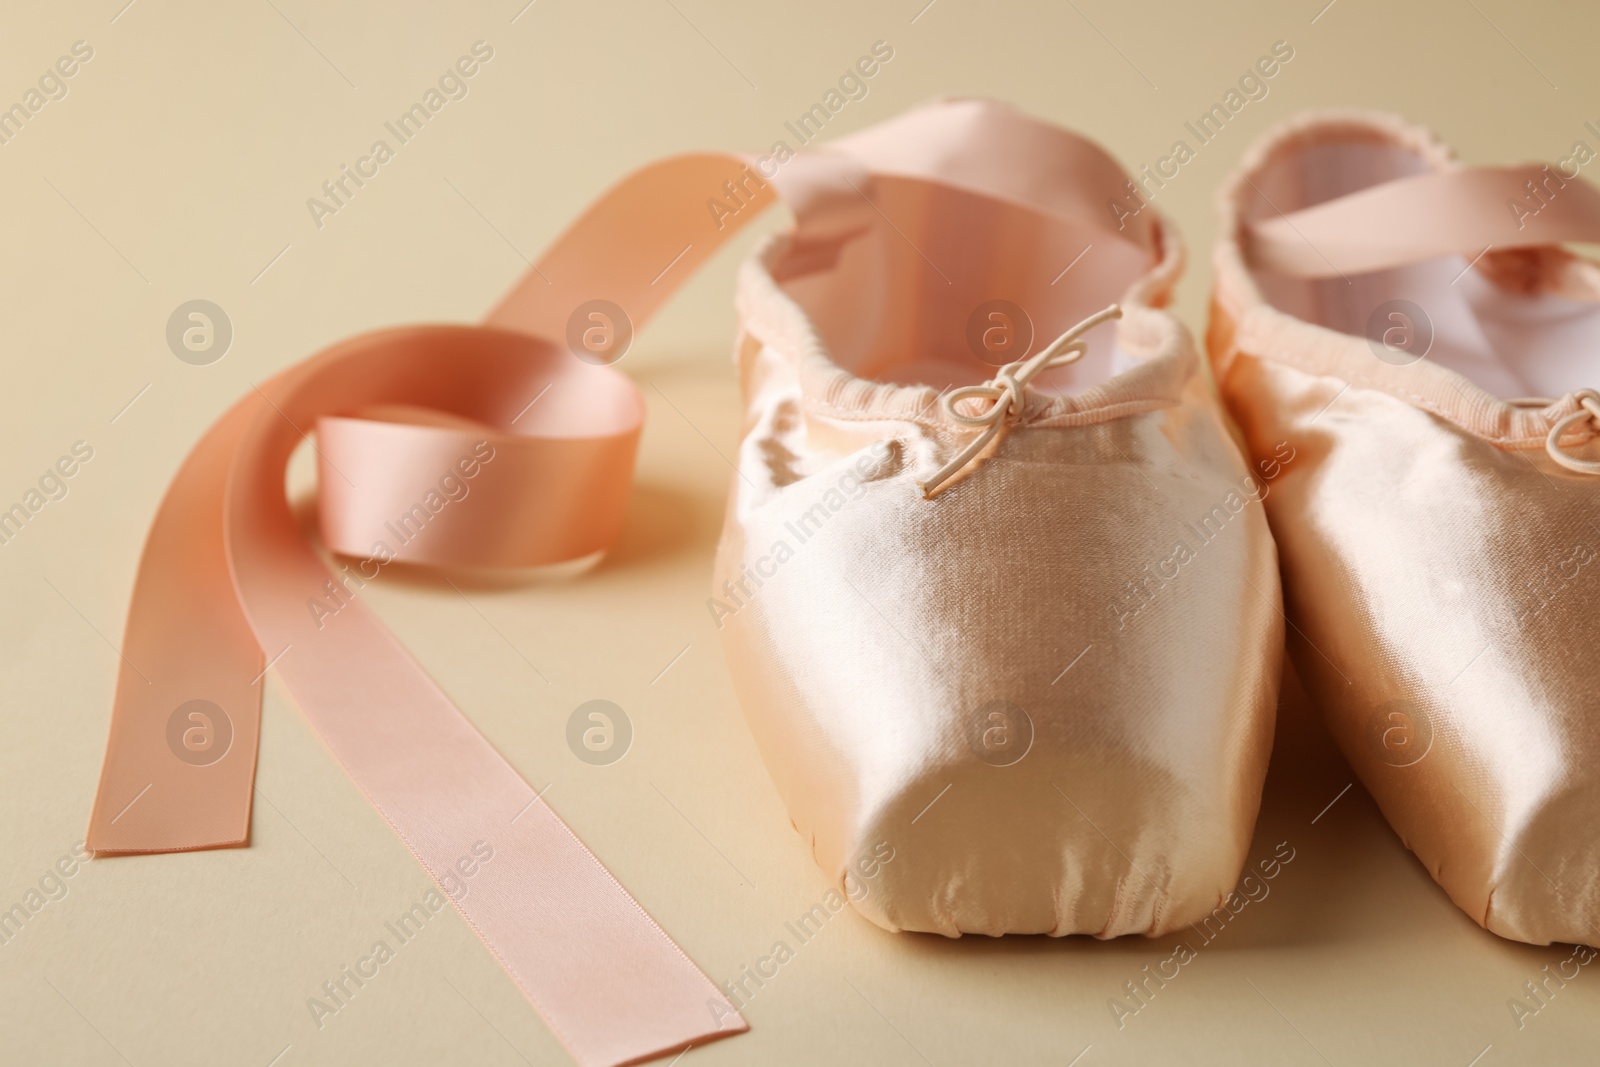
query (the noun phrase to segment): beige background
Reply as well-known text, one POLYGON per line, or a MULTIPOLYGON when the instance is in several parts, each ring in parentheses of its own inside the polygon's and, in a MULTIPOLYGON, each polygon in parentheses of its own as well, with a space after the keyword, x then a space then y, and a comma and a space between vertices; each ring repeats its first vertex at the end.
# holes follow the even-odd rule
MULTIPOLYGON (((10 506, 74 440, 89 441, 96 456, 0 555, 0 651, 6 730, 0 753, 0 908, 18 901, 83 834, 103 749, 121 629, 144 530, 184 450, 251 383, 347 334, 389 323, 475 319, 590 196, 636 163, 700 146, 763 149, 878 39, 896 55, 834 126, 855 129, 940 93, 993 95, 1089 133, 1133 167, 1156 158, 1276 40, 1291 42, 1296 58, 1158 197, 1197 251, 1179 310, 1203 329, 1212 189, 1257 131, 1306 105, 1383 105, 1435 126, 1472 162, 1561 157, 1600 113, 1594 6, 1470 0, 1190 4, 938 2, 747 4, 718 0, 402 5, 98 0, 94 3, 10 5, 0 39, 0 104, 16 99, 77 39, 95 56, 0 154, 4 388, 0 393, 0 505, 10 506), (479 38, 496 51, 471 86, 319 232, 303 203, 479 38), (225 307, 237 335, 225 359, 207 368, 179 363, 163 340, 169 312, 196 296, 225 307)), ((1569 949, 1510 944, 1480 930, 1439 892, 1356 786, 1333 803, 1351 776, 1302 707, 1287 700, 1253 860, 1289 841, 1297 858, 1213 945, 1119 1031, 1106 1002, 1176 942, 892 937, 847 912, 830 922, 749 1004, 750 1035, 690 1052, 682 1063, 1224 1063, 1489 1065, 1591 1060, 1600 974, 1585 971, 1518 1031, 1505 1002, 1569 949)), ((600 569, 576 582, 468 592, 388 575, 367 595, 442 685, 711 976, 727 979, 759 958, 827 888, 787 821, 742 722, 703 603, 738 415, 729 363, 731 276, 751 237, 713 263, 640 338, 622 367, 654 386, 631 519, 623 543, 600 569), (633 751, 610 768, 580 764, 562 740, 569 711, 595 696, 617 701, 636 725, 633 751)), ((89 1064, 569 1063, 549 1032, 453 911, 437 918, 319 1031, 304 1003, 424 892, 425 875, 335 764, 281 690, 268 685, 251 848, 90 863, 0 951, 0 1062, 89 1064)))

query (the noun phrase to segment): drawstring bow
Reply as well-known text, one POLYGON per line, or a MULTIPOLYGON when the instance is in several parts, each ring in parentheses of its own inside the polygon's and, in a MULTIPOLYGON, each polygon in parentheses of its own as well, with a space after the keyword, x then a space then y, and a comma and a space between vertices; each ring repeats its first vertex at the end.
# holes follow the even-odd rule
POLYGON ((1088 345, 1080 336, 1107 320, 1122 318, 1121 306, 1113 304, 1074 325, 1034 356, 1002 366, 995 376, 986 383, 955 389, 942 398, 943 411, 953 421, 966 426, 984 427, 982 432, 929 479, 917 483, 925 499, 933 496, 943 484, 973 461, 990 443, 1003 434, 1012 418, 1020 417, 1026 406, 1026 390, 1035 377, 1045 371, 1070 365, 1087 353, 1088 345), (959 410, 960 402, 969 399, 991 400, 990 406, 981 414, 971 415, 959 410))

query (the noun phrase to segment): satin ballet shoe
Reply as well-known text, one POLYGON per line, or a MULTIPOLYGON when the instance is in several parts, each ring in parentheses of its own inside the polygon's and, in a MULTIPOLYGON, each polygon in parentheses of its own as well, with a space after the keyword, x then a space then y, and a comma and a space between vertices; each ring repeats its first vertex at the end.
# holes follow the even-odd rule
POLYGON ((708 611, 719 629, 739 700, 794 825, 844 901, 883 928, 943 933, 1162 934, 1206 917, 1233 891, 1251 839, 1273 730, 1282 630, 1276 559, 1261 502, 1274 495, 1282 460, 1246 466, 1203 379, 1191 336, 1164 306, 1183 263, 1178 234, 1153 209, 1126 207, 1132 186, 1123 170, 1095 144, 996 104, 957 100, 931 105, 782 164, 796 229, 767 241, 740 272, 736 355, 745 415, 708 611))
POLYGON ((1596 152, 1581 141, 1559 165, 1468 169, 1428 132, 1387 115, 1339 112, 1303 116, 1265 135, 1222 190, 1209 349, 1222 394, 1256 457, 1287 441, 1294 451, 1265 506, 1280 551, 1293 657, 1348 760, 1399 835, 1462 910, 1496 935, 1532 943, 1595 942, 1600 924, 1600 671, 1594 659, 1600 543, 1600 395, 1600 266, 1558 246, 1600 240, 1600 195, 1577 174, 1596 152))

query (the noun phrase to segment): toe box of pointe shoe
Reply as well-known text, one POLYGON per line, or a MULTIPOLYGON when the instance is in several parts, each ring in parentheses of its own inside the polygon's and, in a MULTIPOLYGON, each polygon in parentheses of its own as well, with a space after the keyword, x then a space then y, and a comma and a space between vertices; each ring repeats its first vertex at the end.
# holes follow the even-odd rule
POLYGON ((1275 553, 1247 475, 1215 425, 1178 424, 1158 413, 1091 427, 1014 434, 970 476, 928 501, 916 491, 909 460, 852 479, 856 456, 844 455, 773 494, 735 494, 719 556, 712 604, 745 714, 796 827, 858 910, 885 928, 945 933, 1160 934, 1209 913, 1234 886, 1253 829, 1271 736, 1281 641, 1275 553))

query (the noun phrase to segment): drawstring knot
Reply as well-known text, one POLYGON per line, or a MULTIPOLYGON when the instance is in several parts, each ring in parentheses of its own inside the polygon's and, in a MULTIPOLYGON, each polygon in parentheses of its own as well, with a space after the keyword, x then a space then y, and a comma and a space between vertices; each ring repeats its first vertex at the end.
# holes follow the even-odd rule
POLYGON ((916 484, 926 498, 931 498, 944 483, 967 466, 987 446, 1004 432, 1013 417, 1020 417, 1026 406, 1026 390, 1036 376, 1046 371, 1066 366, 1081 358, 1088 350, 1087 342, 1078 338, 1104 321, 1123 317, 1121 307, 1113 304, 1072 327, 1034 356, 1004 365, 991 380, 981 385, 965 386, 954 390, 942 398, 943 409, 951 420, 966 426, 983 427, 983 431, 932 477, 916 484), (979 415, 969 415, 959 409, 960 402, 969 399, 989 400, 991 405, 979 415))
POLYGON ((1600 474, 1600 463, 1579 459, 1564 452, 1558 444, 1559 438, 1569 427, 1586 418, 1592 418, 1600 426, 1600 394, 1592 389, 1581 389, 1575 395, 1578 402, 1577 410, 1553 426, 1546 440, 1547 453, 1559 464, 1578 473, 1600 474))
MULTIPOLYGON (((1547 435, 1546 448, 1548 455, 1558 464, 1577 473, 1600 474, 1600 462, 1580 459, 1565 452, 1559 444, 1559 438, 1577 423, 1585 419, 1593 419, 1596 427, 1600 427, 1600 394, 1593 389, 1582 389, 1573 394, 1578 403, 1576 410, 1553 425, 1547 435)), ((1514 398, 1507 403, 1520 407, 1547 407, 1556 402, 1550 398, 1514 398)))

